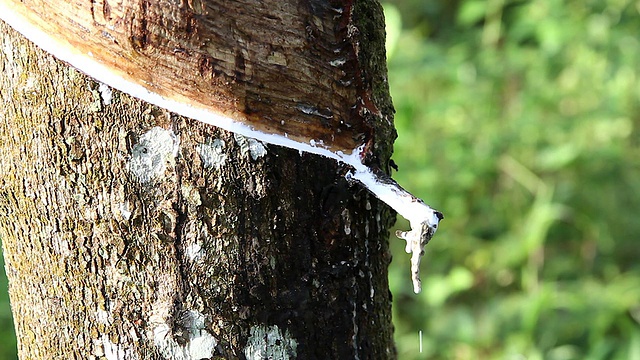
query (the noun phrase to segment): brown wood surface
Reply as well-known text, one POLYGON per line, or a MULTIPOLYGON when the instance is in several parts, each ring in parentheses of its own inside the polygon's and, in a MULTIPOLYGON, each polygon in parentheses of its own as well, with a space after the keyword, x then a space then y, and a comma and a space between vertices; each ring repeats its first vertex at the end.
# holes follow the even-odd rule
POLYGON ((11 5, 16 16, 23 16, 34 26, 63 41, 65 45, 87 54, 122 77, 168 99, 191 105, 238 120, 262 132, 284 135, 301 142, 323 142, 330 150, 349 153, 358 146, 372 141, 376 121, 383 117, 372 96, 372 78, 363 72, 360 62, 360 29, 354 21, 355 1, 230 1, 226 0, 188 1, 133 0, 62 1, 42 0, 2 0, 11 5))

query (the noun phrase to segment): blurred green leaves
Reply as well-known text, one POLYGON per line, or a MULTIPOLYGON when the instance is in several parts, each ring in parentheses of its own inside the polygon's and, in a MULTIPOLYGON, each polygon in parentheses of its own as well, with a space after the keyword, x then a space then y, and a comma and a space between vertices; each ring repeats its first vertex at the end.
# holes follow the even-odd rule
MULTIPOLYGON (((446 214, 439 233, 427 247, 422 267, 423 293, 415 297, 410 291, 408 256, 404 256, 401 242, 391 238, 394 258, 390 272, 398 348, 401 359, 640 359, 640 138, 638 128, 640 124, 640 5, 635 1, 481 0, 400 0, 384 3, 390 19, 389 81, 397 112, 396 125, 399 134, 393 158, 401 170, 394 176, 411 191, 446 214), (418 353, 418 331, 424 331, 424 353, 418 353)), ((407 224, 401 219, 397 227, 406 228, 407 224)))
POLYGON ((7 293, 8 284, 6 276, 4 272, 4 264, 3 257, 0 255, 0 337, 0 359, 17 359, 17 348, 12 315, 9 300, 8 291, 7 293))

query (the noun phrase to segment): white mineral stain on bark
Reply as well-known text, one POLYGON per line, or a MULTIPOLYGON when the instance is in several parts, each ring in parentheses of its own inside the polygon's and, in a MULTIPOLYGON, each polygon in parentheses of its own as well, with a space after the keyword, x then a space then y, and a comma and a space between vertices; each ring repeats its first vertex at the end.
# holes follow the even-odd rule
POLYGON ((197 145, 196 149, 202 161, 205 168, 214 168, 218 171, 224 165, 227 158, 227 156, 224 152, 225 142, 220 139, 213 139, 215 140, 205 142, 207 143, 197 145))
POLYGON ((72 254, 71 247, 68 241, 62 237, 60 233, 53 230, 49 234, 51 243, 56 254, 58 254, 66 258, 72 254))
POLYGON ((98 309, 95 314, 96 321, 100 324, 104 325, 108 325, 111 321, 110 318, 111 318, 110 314, 106 310, 100 309, 98 309))
POLYGON ((245 347, 244 352, 247 359, 250 360, 276 359, 283 360, 295 359, 297 356, 297 342, 291 336, 287 330, 283 333, 277 325, 269 326, 257 325, 250 328, 250 336, 245 347))
POLYGON ((239 134, 235 133, 233 135, 236 142, 240 147, 240 151, 243 157, 249 155, 254 161, 266 155, 266 148, 263 143, 253 138, 243 136, 239 134))
POLYGON ((38 86, 38 81, 35 77, 29 76, 26 80, 24 84, 23 91, 26 93, 30 93, 33 95, 37 94, 36 93, 35 91, 38 86))
POLYGON ((343 219, 344 227, 344 231, 346 235, 350 235, 351 233, 351 221, 350 214, 348 210, 349 209, 344 209, 341 214, 343 219))
POLYGON ((178 360, 196 360, 210 358, 214 355, 215 349, 217 345, 217 340, 206 330, 205 321, 205 316, 197 311, 190 310, 182 314, 180 318, 173 320, 180 323, 174 325, 174 330, 167 322, 157 323, 153 330, 153 338, 154 344, 165 359, 178 360), (174 331, 178 327, 182 332, 182 338, 180 342, 176 341, 174 331))
POLYGON ((112 97, 112 93, 111 88, 107 85, 103 83, 100 83, 98 90, 100 93, 102 100, 102 101, 105 106, 111 104, 112 97))
POLYGON ((159 127, 154 127, 146 133, 141 136, 138 143, 132 149, 130 158, 127 164, 127 168, 140 183, 146 184, 163 177, 166 171, 167 163, 173 163, 177 154, 179 147, 179 139, 173 132, 159 127))
POLYGON ((352 346, 354 350, 354 354, 353 359, 356 360, 360 360, 359 356, 358 337, 359 332, 359 328, 357 324, 357 306, 356 302, 352 300, 351 302, 352 308, 352 323, 353 329, 352 342, 352 346))
POLYGON ((138 360, 138 355, 131 348, 127 348, 120 344, 115 344, 110 341, 109 336, 103 334, 98 341, 94 343, 96 345, 96 350, 94 351, 94 355, 106 358, 108 360, 138 360))
POLYGON ((129 202, 126 199, 125 201, 119 204, 119 208, 118 209, 122 218, 125 220, 129 220, 131 217, 132 213, 129 202))
POLYGON ((201 247, 197 242, 186 247, 185 252, 191 261, 193 261, 202 256, 202 249, 201 247))

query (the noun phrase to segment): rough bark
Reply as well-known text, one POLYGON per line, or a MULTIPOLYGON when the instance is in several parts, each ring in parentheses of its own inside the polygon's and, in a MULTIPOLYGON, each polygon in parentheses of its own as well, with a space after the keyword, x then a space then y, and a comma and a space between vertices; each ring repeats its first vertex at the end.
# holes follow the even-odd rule
MULTIPOLYGON (((0 230, 21 359, 81 358, 136 359, 265 358, 290 359, 395 359, 387 279, 389 226, 394 219, 388 208, 365 191, 346 183, 341 166, 332 160, 259 143, 170 113, 113 90, 111 103, 103 86, 46 54, 1 23, 0 79, 0 230)), ((386 88, 381 11, 378 4, 366 1, 355 4, 363 44, 359 57, 379 108, 390 119, 392 110, 386 88)), ((382 121, 375 149, 376 159, 384 166, 389 158, 393 131, 382 121)))

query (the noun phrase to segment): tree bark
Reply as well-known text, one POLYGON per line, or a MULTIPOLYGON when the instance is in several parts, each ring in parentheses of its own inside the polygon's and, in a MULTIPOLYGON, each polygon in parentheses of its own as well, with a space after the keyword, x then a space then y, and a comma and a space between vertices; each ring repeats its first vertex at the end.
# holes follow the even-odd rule
MULTIPOLYGON (((387 207, 364 190, 346 183, 344 171, 336 161, 254 141, 171 113, 110 89, 49 56, 0 22, 1 44, 0 175, 0 230, 21 359, 83 358, 132 359, 199 359, 203 358, 262 359, 395 359, 387 278, 389 228, 395 217, 387 207)), ((393 112, 386 86, 383 22, 379 4, 362 0, 353 7, 361 39, 360 63, 379 109, 390 119, 393 112)), ((386 169, 394 130, 380 121, 374 150, 377 161, 386 169)))

